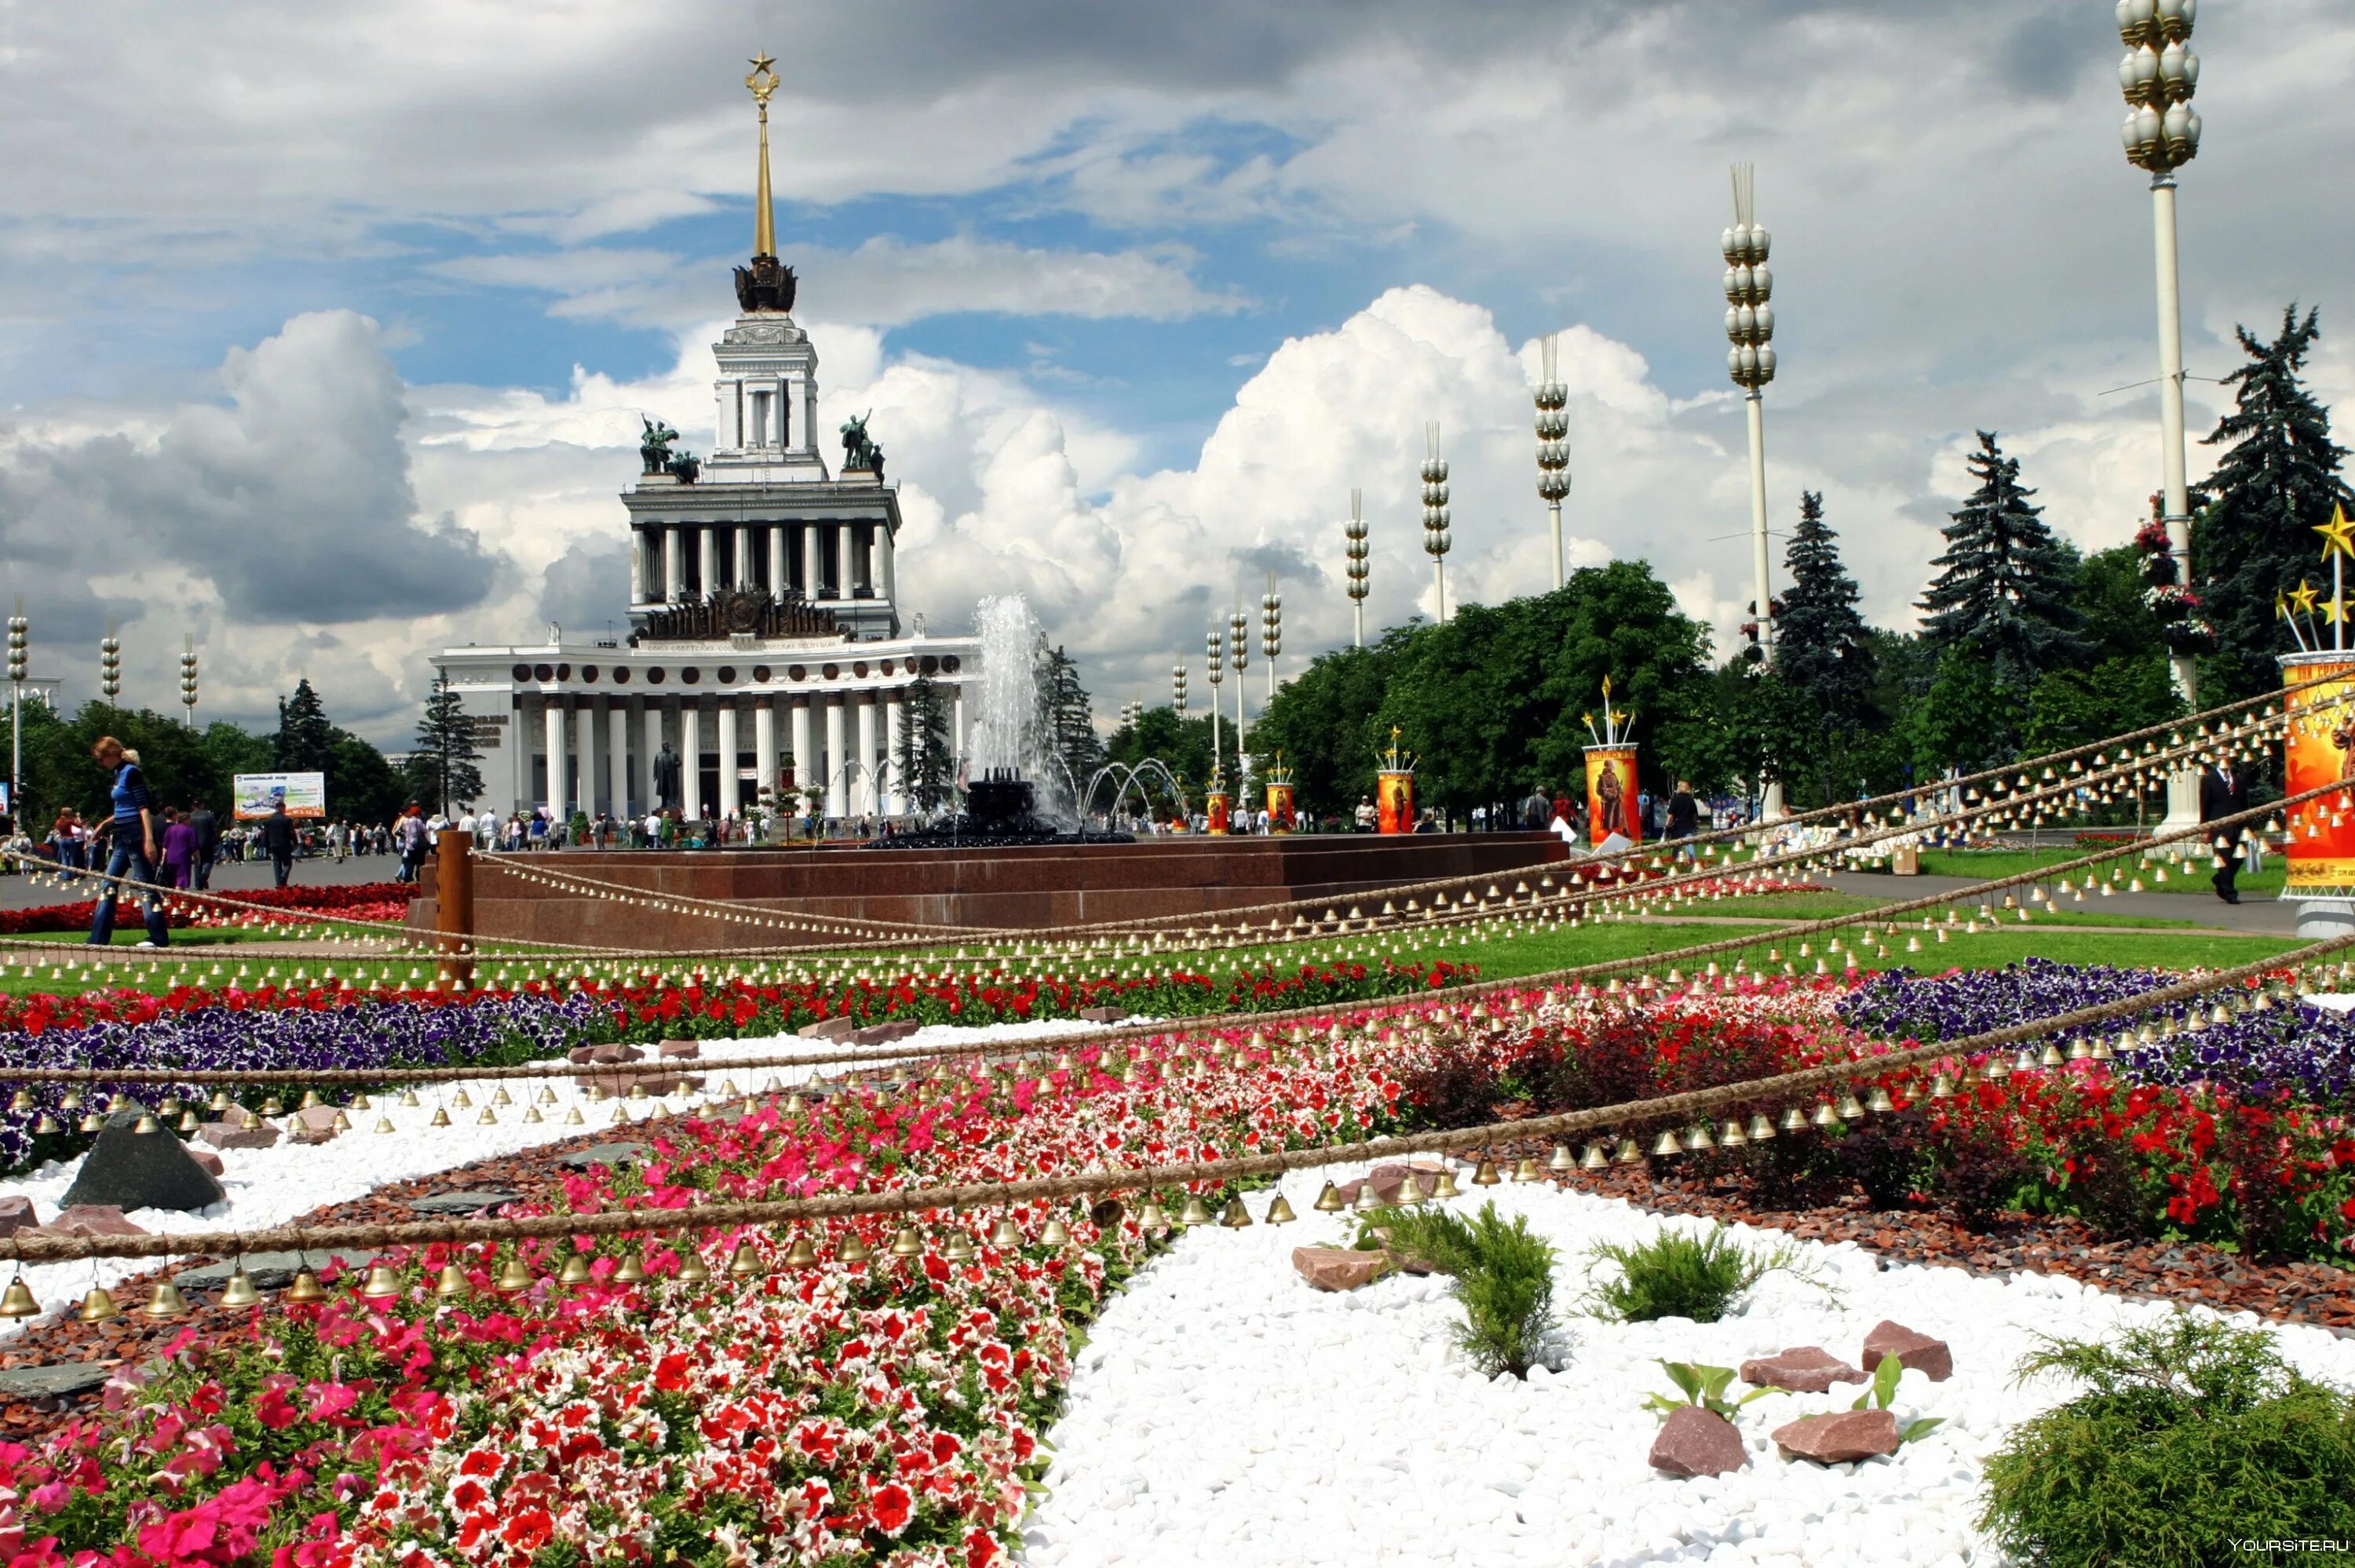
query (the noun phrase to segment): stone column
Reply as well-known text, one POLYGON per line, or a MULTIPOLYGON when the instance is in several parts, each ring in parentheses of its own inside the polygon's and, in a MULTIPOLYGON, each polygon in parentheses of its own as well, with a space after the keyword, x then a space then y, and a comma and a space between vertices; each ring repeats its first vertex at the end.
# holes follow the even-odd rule
POLYGON ((888 783, 881 810, 888 816, 901 816, 911 809, 908 797, 907 781, 901 775, 900 765, 902 737, 902 710, 900 689, 894 688, 882 694, 884 712, 885 776, 888 783))
POLYGON ((504 752, 502 761, 509 778, 508 803, 501 815, 519 810, 529 800, 529 763, 531 745, 525 695, 510 688, 509 722, 500 738, 504 752))
POLYGON ((595 802, 600 781, 597 752, 596 720, 597 698, 592 695, 584 695, 575 699, 578 708, 574 728, 578 762, 575 809, 593 818, 596 809, 595 802))
POLYGON ((754 586, 752 528, 748 524, 740 524, 735 531, 736 545, 733 564, 734 587, 749 588, 754 586))
POLYGON ((684 548, 685 528, 675 524, 660 524, 664 556, 664 601, 677 604, 684 598, 684 548))
POLYGON ((568 747, 564 697, 552 694, 543 698, 547 775, 545 798, 551 818, 560 821, 564 814, 568 747))
POLYGON ((838 564, 837 568, 837 597, 847 600, 853 597, 856 581, 854 567, 855 563, 854 525, 846 522, 837 526, 838 564))
POLYGON ((700 793, 700 749, 699 699, 691 696, 682 698, 679 712, 681 769, 681 811, 684 818, 690 821, 700 820, 703 803, 700 793))
POLYGON ((879 556, 880 596, 896 605, 896 546, 889 524, 878 524, 875 530, 876 548, 879 556))
POLYGON ((617 820, 626 819, 631 810, 631 774, 628 758, 629 723, 625 699, 617 695, 601 702, 606 717, 609 755, 608 774, 609 810, 617 820))
POLYGON ((812 738, 811 698, 805 693, 790 697, 789 724, 789 744, 795 759, 795 789, 797 792, 818 779, 818 763, 812 738))
POLYGON ((645 531, 634 530, 631 535, 629 569, 630 582, 630 604, 634 606, 645 601, 644 580, 646 551, 648 541, 645 531))
POLYGON ((698 588, 700 595, 709 596, 720 586, 717 575, 717 549, 718 529, 706 524, 699 528, 699 550, 698 572, 698 588))
POLYGON ((822 553, 818 524, 802 525, 802 549, 804 597, 814 603, 822 598, 822 553))
POLYGON ((780 524, 771 525, 767 531, 771 591, 774 597, 781 600, 787 597, 790 577, 787 567, 787 525, 780 524))
POLYGON ((719 756, 718 811, 722 818, 740 811, 741 804, 738 769, 738 708, 733 695, 722 695, 719 701, 717 729, 717 748, 719 756))
POLYGON ((881 810, 877 787, 878 694, 870 691, 859 694, 857 704, 858 783, 856 810, 860 814, 871 814, 881 810))
POLYGON ((829 817, 841 818, 849 814, 844 766, 847 760, 845 698, 840 694, 830 694, 825 699, 826 747, 825 765, 825 811, 829 817))
POLYGON ((761 788, 773 789, 776 774, 776 705, 781 699, 773 694, 761 694, 754 698, 754 749, 756 756, 757 779, 752 800, 757 802, 761 788))

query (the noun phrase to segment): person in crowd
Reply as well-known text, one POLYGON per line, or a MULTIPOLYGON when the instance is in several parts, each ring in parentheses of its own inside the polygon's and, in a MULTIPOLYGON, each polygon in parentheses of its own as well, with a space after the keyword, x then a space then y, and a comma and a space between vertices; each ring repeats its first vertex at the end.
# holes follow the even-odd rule
POLYGON ((283 800, 273 800, 272 811, 257 824, 256 835, 259 847, 264 851, 272 865, 275 885, 282 888, 289 885, 294 855, 296 837, 295 824, 287 812, 283 800))
POLYGON ((163 880, 176 890, 191 887, 197 845, 197 836, 186 813, 176 809, 168 809, 165 813, 165 826, 161 839, 163 880))
POLYGON ((1370 796, 1362 796, 1354 811, 1355 831, 1363 833, 1375 832, 1378 824, 1378 810, 1370 796))
POLYGON ((87 833, 75 809, 68 806, 59 811, 48 839, 58 866, 67 869, 77 869, 88 865, 87 833))
POLYGON ((399 856, 395 881, 412 884, 418 877, 418 869, 429 834, 429 829, 419 802, 411 800, 395 823, 394 836, 399 856))
POLYGON ((208 888, 212 866, 220 853, 220 820, 202 798, 197 798, 186 815, 187 824, 195 835, 195 852, 192 865, 193 886, 199 890, 208 888))
POLYGON ((160 855, 155 811, 136 753, 123 747, 118 738, 104 735, 91 748, 96 762, 113 776, 110 789, 113 813, 97 835, 105 842, 107 882, 99 890, 89 944, 112 945, 120 883, 114 880, 127 876, 147 886, 144 893, 145 938, 140 946, 159 948, 169 945, 168 929, 159 892, 155 889, 160 855))
POLYGON ((1667 809, 1666 837, 1671 840, 1691 836, 1698 831, 1699 805, 1688 779, 1678 779, 1668 800, 1667 809))
MULTIPOLYGON (((2229 755, 2220 755, 2215 762, 2201 772, 2200 790, 2200 819, 2203 823, 2215 822, 2249 810, 2249 788, 2247 777, 2235 771, 2229 755)), ((2242 859, 2232 842, 2233 829, 2222 827, 2213 835, 2211 846, 2220 863, 2211 880, 2219 898, 2232 906, 2242 902, 2235 885, 2242 859)))
POLYGON ((1560 838, 1571 853, 1575 854, 1583 853, 1583 842, 1575 821, 1568 809, 1567 799, 1555 802, 1559 808, 1550 813, 1546 829, 1560 838))
POLYGON ((1534 832, 1545 831, 1550 819, 1551 803, 1540 786, 1532 785, 1529 795, 1523 800, 1521 808, 1522 825, 1525 830, 1534 832))

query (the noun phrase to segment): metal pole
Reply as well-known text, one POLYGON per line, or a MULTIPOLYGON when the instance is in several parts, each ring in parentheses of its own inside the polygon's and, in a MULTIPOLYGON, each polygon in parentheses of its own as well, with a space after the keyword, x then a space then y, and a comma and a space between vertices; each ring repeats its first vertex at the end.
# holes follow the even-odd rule
MULTIPOLYGON (((2163 526, 2187 587, 2192 582, 2187 473, 2179 284, 2176 211, 2176 183, 2171 172, 2161 171, 2152 176, 2162 432, 2163 526)), ((2184 825, 2199 820, 2197 772, 2187 768, 2169 776, 2166 827, 2184 825)), ((2191 655, 2177 653, 2169 661, 2173 683, 2187 708, 2197 708, 2196 663, 2191 655)))
MULTIPOLYGON (((1759 646, 1769 669, 1773 666, 1774 637, 1769 579, 1769 557, 1762 396, 1758 387, 1753 387, 1746 393, 1753 511, 1753 574, 1759 646)), ((1761 817, 1771 821, 1784 807, 1783 790, 1779 779, 1767 779, 1762 782, 1761 817)))
POLYGON ((1558 590, 1565 585, 1565 558, 1563 543, 1561 503, 1549 503, 1549 509, 1552 548, 1553 587, 1558 590))
POLYGON ((1434 556, 1435 609, 1435 624, 1444 624, 1446 620, 1444 571, 1444 561, 1434 556))

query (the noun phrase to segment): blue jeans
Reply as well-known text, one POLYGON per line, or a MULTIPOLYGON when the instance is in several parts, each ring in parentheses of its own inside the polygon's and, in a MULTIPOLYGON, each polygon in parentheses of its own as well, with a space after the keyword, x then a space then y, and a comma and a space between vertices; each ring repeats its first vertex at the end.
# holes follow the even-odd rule
MULTIPOLYGON (((111 848, 105 874, 110 877, 128 875, 140 882, 155 885, 161 880, 137 836, 138 827, 133 823, 127 833, 119 828, 110 838, 111 848)), ((120 888, 111 881, 100 888, 89 944, 111 945, 120 888)), ((168 928, 159 894, 144 893, 144 923, 147 939, 159 948, 168 945, 168 928)))

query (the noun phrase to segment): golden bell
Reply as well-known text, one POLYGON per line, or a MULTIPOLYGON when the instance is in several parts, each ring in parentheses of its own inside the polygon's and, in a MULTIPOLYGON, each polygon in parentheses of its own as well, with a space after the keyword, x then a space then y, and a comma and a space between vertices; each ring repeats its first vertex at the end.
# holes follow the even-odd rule
POLYGON ((1296 1214, 1284 1196, 1279 1192, 1269 1206, 1265 1217, 1265 1223, 1272 1225, 1279 1225, 1291 1223, 1296 1219, 1296 1214))
POLYGON ((1689 1151, 1700 1151, 1715 1149, 1716 1141, 1706 1123, 1699 1123, 1688 1129, 1684 1139, 1684 1148, 1689 1151))
POLYGON ((1866 1107, 1851 1088, 1845 1093, 1836 1107, 1836 1116, 1843 1122, 1852 1123, 1862 1120, 1867 1113, 1866 1107))
POLYGON ((474 1103, 464 1087, 461 1086, 453 1095, 450 1103, 459 1108, 473 1108, 474 1103))
MULTIPOLYGON (((1536 1182, 1544 1180, 1544 1173, 1540 1162, 1534 1156, 1525 1156, 1516 1164, 1513 1180, 1518 1183, 1536 1182)), ((1409 1186, 1413 1184, 1411 1177, 1409 1186)))
POLYGON ((494 1279, 494 1289, 501 1294, 515 1295, 528 1289, 532 1283, 532 1276, 518 1255, 510 1256, 494 1279))
POLYGON ((1479 1160, 1472 1179, 1473 1184, 1484 1186, 1498 1184, 1501 1180, 1496 1162, 1492 1158, 1485 1156, 1479 1160))
POLYGON ((1876 1114, 1892 1114, 1897 1108, 1892 1097, 1886 1087, 1877 1086, 1869 1097, 1867 1102, 1869 1109, 1876 1114))
POLYGON ((69 1089, 59 1098, 59 1108, 69 1112, 80 1110, 83 1107, 84 1100, 80 1089, 69 1089))
POLYGON ((192 1134, 197 1131, 200 1126, 199 1119, 194 1110, 185 1110, 180 1113, 176 1128, 181 1134, 192 1134))
POLYGON ((0 1319, 15 1319, 35 1316, 42 1309, 19 1275, 13 1279, 5 1291, 0 1293, 0 1319))
POLYGON ((84 1114, 78 1124, 78 1130, 82 1133, 91 1134, 102 1130, 104 1124, 103 1119, 95 1110, 84 1114))
POLYGON ((1199 1194, 1189 1194, 1178 1222, 1180 1226, 1188 1228, 1212 1223, 1213 1217, 1199 1194))
POLYGON ((315 1089, 306 1089, 298 1105, 298 1108, 304 1109, 315 1107, 322 1103, 315 1089))
POLYGON ((918 1230, 912 1225, 903 1225, 897 1234, 890 1250, 895 1257, 913 1257, 922 1255, 924 1247, 918 1230))
POLYGON ((186 1315, 188 1308, 176 1284, 169 1277, 157 1281, 149 1299, 140 1309, 142 1315, 152 1319, 162 1320, 175 1319, 186 1315))
POLYGON ((994 1225, 989 1237, 989 1245, 1002 1249, 1018 1247, 1024 1243, 1020 1231, 1009 1216, 1002 1215, 994 1225))
POLYGON ((1558 1173, 1575 1169, 1576 1161, 1566 1142, 1558 1141, 1553 1147, 1547 1164, 1549 1170, 1558 1173))
POLYGON ((534 1103, 543 1106, 558 1104, 558 1098, 551 1086, 543 1085, 534 1103))
POLYGON ((1042 1227, 1039 1237, 1039 1244, 1045 1246, 1058 1248, 1067 1245, 1071 1239, 1067 1226, 1060 1217, 1050 1217, 1042 1227))
POLYGON ((1806 1113, 1794 1105, 1786 1109, 1780 1119, 1780 1130, 1789 1134, 1801 1134, 1806 1131, 1810 1124, 1806 1113))
POLYGON ((748 1279, 765 1274, 765 1268, 759 1256, 748 1241, 740 1241, 727 1266, 727 1271, 730 1277, 740 1279, 748 1279))
POLYGON ((1602 1170, 1607 1167, 1609 1160, 1601 1142, 1590 1142, 1586 1146, 1582 1155, 1578 1162, 1579 1168, 1587 1171, 1602 1170))
POLYGON ((368 1096, 364 1093, 355 1095, 347 1106, 348 1110, 363 1112, 374 1108, 368 1096))
POLYGON ((640 1283, 646 1277, 641 1255, 634 1249, 623 1255, 611 1277, 611 1282, 616 1285, 629 1285, 640 1283))
POLYGON ((13 1112, 24 1112, 35 1109, 35 1104, 29 1090, 20 1087, 12 1095, 8 1108, 13 1112))
POLYGON ((1930 1090, 1930 1097, 1934 1100, 1951 1097, 1955 1091, 1954 1081, 1947 1073, 1942 1071, 1935 1075, 1930 1090))
MULTIPOLYGON (((83 1322, 100 1322, 120 1316, 121 1308, 103 1287, 93 1286, 80 1305, 77 1317, 83 1322)), ((230 1301, 225 1293, 222 1302, 223 1306, 240 1305, 230 1301)), ((5 1298, 0 1298, 0 1305, 5 1305, 5 1298)))
POLYGON ((1745 1130, 1748 1142, 1754 1143, 1772 1139, 1776 1134, 1773 1122, 1764 1113, 1753 1113, 1745 1130))
POLYGON ((477 1119, 477 1125, 497 1125, 497 1119, 495 1109, 485 1105, 477 1119))
POLYGON ((700 1286, 709 1282, 711 1277, 710 1270, 698 1251, 691 1248, 683 1254, 680 1266, 677 1277, 683 1285, 700 1286))
POLYGON ((790 1246, 783 1261, 786 1266, 796 1268, 813 1266, 819 1261, 817 1251, 806 1234, 797 1235, 790 1246))
POLYGON ((585 1119, 579 1107, 575 1106, 568 1110, 562 1124, 569 1126, 585 1126, 585 1119))
POLYGON ((1717 1133, 1717 1144, 1722 1148, 1737 1148, 1744 1146, 1749 1141, 1741 1121, 1727 1118, 1721 1126, 1717 1133))
POLYGON ((36 1136, 56 1134, 61 1131, 61 1126, 52 1115, 45 1112, 39 1118, 34 1128, 36 1136))
POLYGON ((365 1299, 377 1300, 396 1299, 403 1294, 403 1287, 396 1270, 389 1264, 378 1262, 370 1265, 359 1293, 365 1299))
POLYGON ((285 1301, 293 1304, 315 1304, 327 1299, 327 1294, 322 1287, 314 1272, 306 1266, 299 1268, 286 1293, 285 1301))
POLYGON ((275 1096, 266 1097, 260 1114, 265 1117, 275 1117, 284 1114, 284 1108, 279 1097, 275 1096))
POLYGON ((404 1108, 415 1108, 422 1104, 414 1088, 403 1090, 398 1100, 398 1105, 404 1108))
POLYGON ((208 1107, 215 1111, 224 1111, 230 1107, 232 1102, 225 1090, 217 1088, 207 1103, 208 1107))
POLYGON ((1620 1139, 1616 1157, 1616 1162, 1623 1165, 1643 1165, 1646 1160, 1639 1140, 1631 1135, 1620 1139))
POLYGON ((557 1277, 559 1287, 570 1288, 590 1283, 592 1277, 589 1261, 584 1255, 575 1252, 567 1257, 557 1277))
MULTIPOLYGON (((843 1264, 855 1264, 868 1262, 871 1255, 870 1250, 858 1234, 854 1231, 836 1251, 837 1260, 843 1264)), ((1050 1222, 1050 1232, 1057 1228, 1058 1222, 1050 1222)))
POLYGON ((1829 1102, 1820 1102, 1808 1118, 1811 1125, 1819 1129, 1827 1129, 1839 1124, 1840 1118, 1829 1102))
POLYGON ((161 1125, 156 1117, 151 1113, 142 1113, 134 1124, 133 1130, 134 1134, 150 1134, 161 1131, 161 1125))
POLYGON ((1237 1195, 1230 1199, 1220 1213, 1218 1224, 1224 1228, 1237 1229, 1248 1227, 1253 1224, 1241 1196, 1237 1195))
POLYGON ((496 1107, 505 1107, 511 1106, 513 1102, 506 1087, 502 1086, 496 1088, 491 1103, 496 1107))
POLYGON ((1657 1137, 1650 1152, 1656 1157, 1673 1157, 1682 1152, 1682 1147, 1673 1130, 1663 1130, 1657 1137))
POLYGON ((469 1281, 464 1269, 454 1262, 444 1263, 439 1273, 434 1287, 435 1297, 445 1299, 463 1294, 469 1288, 469 1281))
POLYGON ((1342 1200, 1337 1185, 1328 1180, 1325 1183, 1319 1195, 1313 1205, 1316 1211, 1322 1213, 1331 1213, 1345 1209, 1347 1205, 1342 1200))
POLYGON ((977 1254, 971 1234, 960 1226, 952 1229, 943 1250, 943 1257, 951 1263, 964 1263, 972 1261, 977 1254))
POLYGON ((261 1299, 261 1294, 240 1265, 236 1268, 225 1285, 218 1304, 223 1308, 246 1308, 258 1305, 261 1299))
POLYGON ((1383 1206, 1371 1180, 1368 1178, 1360 1181, 1354 1206, 1360 1211, 1370 1211, 1383 1206))
POLYGON ((1453 1168, 1443 1168, 1432 1195, 1436 1200, 1451 1199, 1460 1195, 1453 1168))
POLYGON ((433 1128, 447 1128, 453 1124, 446 1107, 437 1107, 429 1125, 433 1128))
POLYGON ((1139 1230, 1147 1235, 1156 1235, 1167 1231, 1170 1225, 1167 1216, 1156 1200, 1149 1198, 1138 1214, 1139 1230))
POLYGON ((632 1119, 624 1105, 616 1104, 609 1119, 609 1125, 628 1125, 632 1119))

